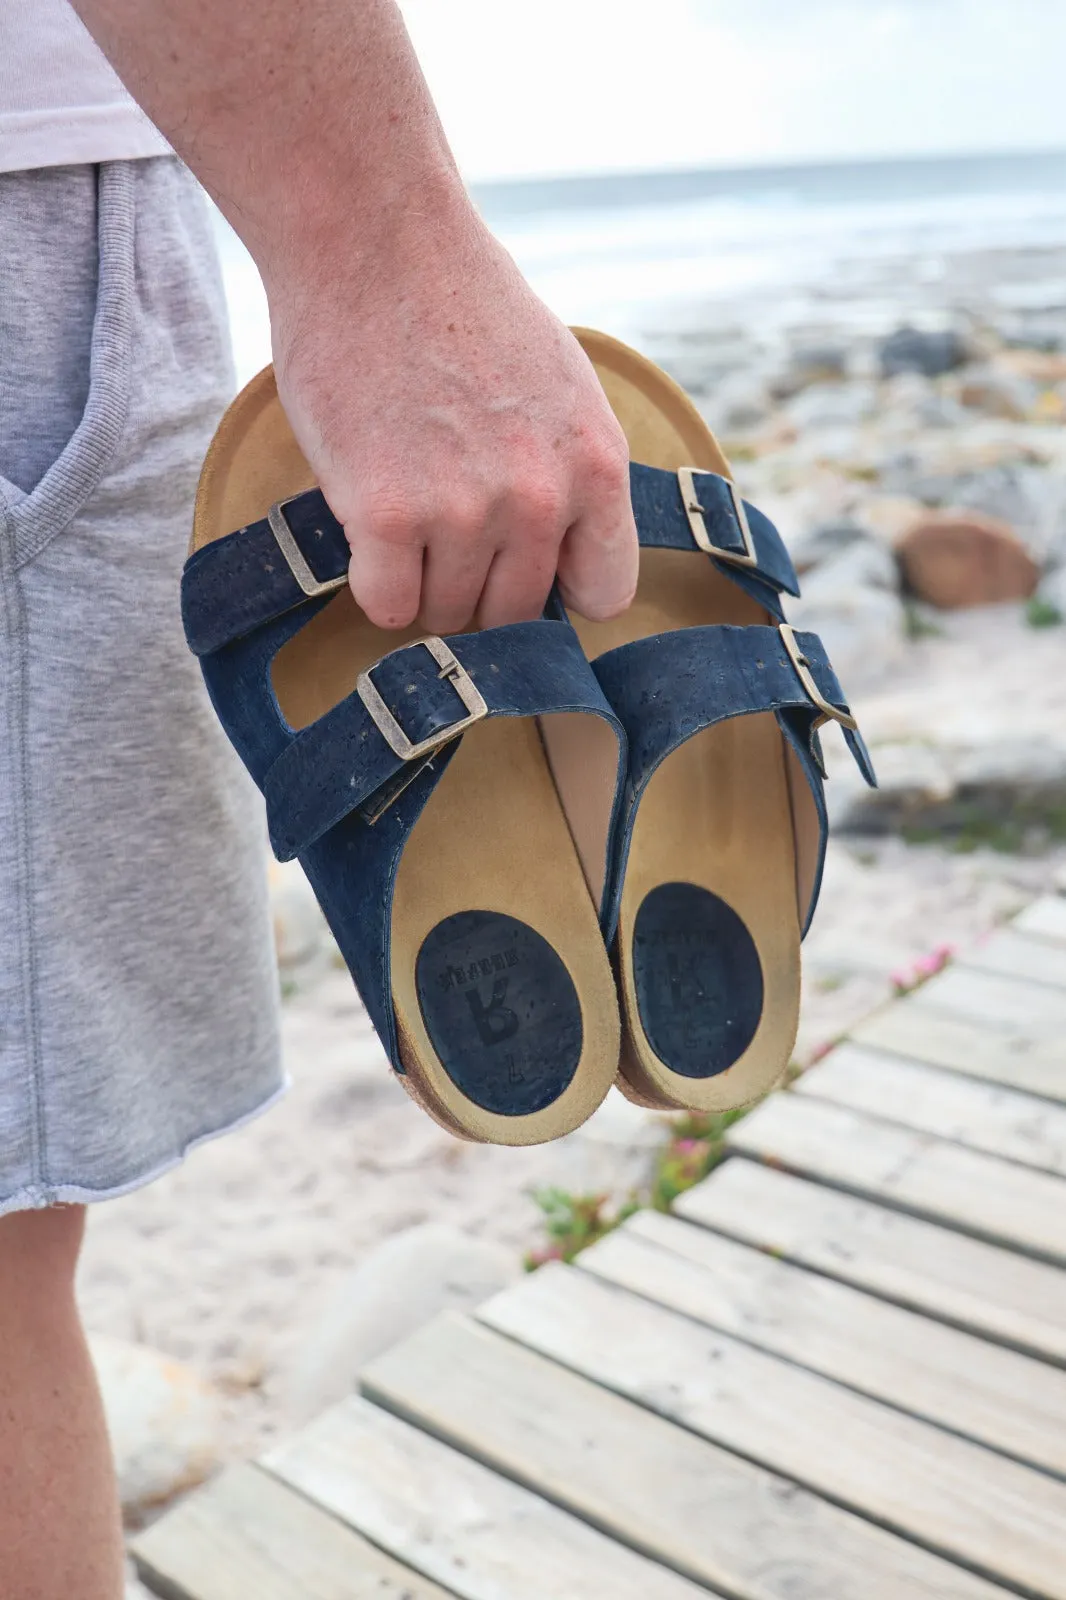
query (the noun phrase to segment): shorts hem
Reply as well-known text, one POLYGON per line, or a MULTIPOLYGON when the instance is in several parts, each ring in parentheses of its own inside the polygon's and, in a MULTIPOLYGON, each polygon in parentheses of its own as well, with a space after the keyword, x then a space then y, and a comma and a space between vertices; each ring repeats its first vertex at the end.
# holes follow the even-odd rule
POLYGON ((121 1198, 153 1182, 181 1165, 189 1154, 199 1146, 238 1130, 252 1122, 279 1103, 291 1086, 291 1079, 287 1073, 277 1088, 247 1111, 191 1138, 182 1147, 179 1152, 147 1170, 103 1188, 94 1188, 70 1182, 26 1185, 9 1197, 0 1197, 0 1217, 23 1211, 39 1210, 63 1204, 88 1205, 121 1198))

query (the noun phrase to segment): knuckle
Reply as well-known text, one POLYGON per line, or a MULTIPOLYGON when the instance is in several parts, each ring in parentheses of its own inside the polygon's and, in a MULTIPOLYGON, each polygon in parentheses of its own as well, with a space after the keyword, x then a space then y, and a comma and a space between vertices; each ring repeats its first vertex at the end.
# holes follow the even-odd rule
POLYGON ((362 532, 388 544, 400 546, 412 544, 420 538, 420 531, 424 524, 424 509, 407 497, 391 490, 377 490, 365 495, 356 520, 357 532, 362 532))
POLYGON ((475 497, 462 498, 456 496, 443 508, 439 517, 435 519, 435 526, 443 531, 450 541, 466 547, 476 546, 482 542, 486 536, 490 513, 490 504, 487 498, 475 497))
POLYGON ((512 500, 519 509, 528 537, 544 541, 558 543, 564 530, 568 497, 562 484, 553 475, 525 475, 514 483, 512 490, 512 500))
POLYGON ((589 441, 585 458, 584 468, 587 481, 600 493, 620 494, 628 490, 628 474, 629 462, 628 447, 623 437, 619 442, 612 434, 605 434, 589 441))

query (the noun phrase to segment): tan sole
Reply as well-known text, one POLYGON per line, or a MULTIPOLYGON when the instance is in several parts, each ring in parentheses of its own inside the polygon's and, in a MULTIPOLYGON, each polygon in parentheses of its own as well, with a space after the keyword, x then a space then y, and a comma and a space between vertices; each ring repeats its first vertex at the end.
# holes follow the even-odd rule
MULTIPOLYGON (((391 932, 392 985, 406 1089, 444 1126, 465 1138, 514 1146, 551 1140, 578 1127, 602 1101, 616 1074, 620 1031, 616 991, 589 888, 536 721, 499 718, 468 731, 410 836, 397 874, 391 932), (458 1087, 430 1038, 415 971, 425 939, 447 918, 469 911, 500 913, 530 927, 559 956, 580 1007, 580 1053, 572 1076, 552 1103, 519 1116, 484 1107, 458 1087)), ((264 515, 273 503, 313 485, 314 479, 278 400, 272 368, 254 378, 230 406, 216 434, 200 479, 193 539, 194 550, 264 515)), ((345 588, 278 652, 271 677, 281 711, 292 728, 303 728, 351 693, 358 673, 425 630, 387 633, 371 625, 345 588)), ((519 1082, 523 1066, 519 1041, 500 1053, 499 1070, 519 1082)), ((566 729, 578 718, 551 718, 561 746, 578 743, 566 729)), ((574 775, 560 773, 560 787, 574 789, 574 775)), ((493 1004, 489 982, 479 1004, 493 1004)))
MULTIPOLYGON (((621 898, 618 963, 624 1022, 623 1087, 643 1104, 716 1113, 748 1103, 772 1089, 787 1068, 799 1022, 800 932, 790 764, 773 715, 739 717, 700 733, 667 758, 650 781, 639 806, 621 898), (724 901, 744 924, 759 956, 763 983, 763 1012, 748 1046, 729 1068, 709 1078, 689 1077, 672 1070, 652 1046, 641 1019, 634 974, 633 939, 637 914, 651 890, 666 884, 696 885, 724 901)), ((666 374, 629 347, 603 334, 575 328, 628 439, 632 460, 671 471, 693 465, 731 477, 729 465, 694 404, 666 374)), ((699 554, 665 550, 643 550, 638 595, 626 615, 605 624, 572 619, 590 659, 629 641, 665 631, 709 624, 766 624, 768 614, 699 554)))

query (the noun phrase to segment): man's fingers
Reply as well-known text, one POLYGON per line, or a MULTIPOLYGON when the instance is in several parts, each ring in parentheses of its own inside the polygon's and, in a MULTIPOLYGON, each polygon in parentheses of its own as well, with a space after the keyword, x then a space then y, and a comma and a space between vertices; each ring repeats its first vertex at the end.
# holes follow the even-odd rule
POLYGON ((626 478, 624 488, 616 484, 612 492, 603 492, 592 501, 567 532, 559 554, 558 571, 560 589, 568 606, 590 620, 605 620, 621 613, 630 603, 636 590, 639 562, 637 535, 626 478))
POLYGON ((492 627, 539 618, 555 578, 558 553, 569 522, 567 492, 569 487, 559 474, 529 470, 502 499, 493 520, 495 554, 485 582, 477 614, 479 627, 492 627))
POLYGON ((635 591, 639 561, 630 495, 626 441, 611 416, 592 421, 573 431, 569 450, 539 455, 526 447, 522 459, 497 460, 477 484, 464 483, 456 468, 429 473, 427 482, 438 484, 439 497, 402 498, 364 492, 345 523, 351 547, 350 582, 355 598, 372 622, 385 629, 409 627, 416 619, 428 632, 455 633, 475 622, 487 628, 539 617, 557 572, 566 604, 592 620, 608 619, 626 608, 635 591))
POLYGON ((410 626, 418 616, 421 600, 424 552, 423 542, 414 538, 404 543, 382 539, 371 531, 347 526, 346 530, 352 550, 349 568, 349 583, 354 597, 371 622, 382 629, 398 629, 410 626))
POLYGON ((497 552, 486 579, 477 613, 478 627, 488 628, 516 622, 535 620, 541 616, 555 577, 555 556, 553 551, 535 555, 528 549, 510 547, 497 552))
POLYGON ((443 526, 431 541, 427 543, 419 618, 428 631, 441 635, 457 632, 465 628, 475 615, 493 556, 493 549, 485 538, 472 537, 467 527, 455 531, 443 526))

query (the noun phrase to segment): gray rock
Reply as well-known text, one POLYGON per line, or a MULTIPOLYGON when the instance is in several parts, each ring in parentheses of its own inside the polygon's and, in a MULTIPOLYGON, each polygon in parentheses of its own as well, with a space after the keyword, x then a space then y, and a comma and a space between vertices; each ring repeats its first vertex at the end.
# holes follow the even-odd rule
POLYGON ((1023 420, 1032 414, 1039 398, 1040 388, 1034 381, 1018 373, 990 364, 970 369, 959 375, 955 388, 956 397, 964 407, 992 416, 1014 420, 1023 420))
POLYGON ((117 1472, 123 1510, 134 1516, 201 1482, 219 1465, 222 1445, 222 1402, 218 1393, 192 1370, 146 1347, 95 1334, 90 1339, 90 1348, 102 1394, 117 1472))
POLYGON ((785 363, 776 373, 771 381, 770 391, 777 400, 787 399, 811 385, 843 380, 848 376, 850 368, 850 353, 846 345, 822 343, 802 346, 791 351, 785 363))
POLYGON ((879 353, 882 373, 887 377, 903 372, 913 371, 932 377, 955 370, 967 361, 969 354, 967 343, 957 331, 950 329, 938 331, 923 331, 913 327, 905 326, 898 329, 881 342, 879 353))
POLYGON ((826 802, 831 828, 838 832, 876 834, 894 832, 923 820, 952 801, 956 785, 945 752, 926 743, 902 741, 876 745, 871 752, 878 780, 878 789, 868 789, 843 746, 824 740, 831 778, 826 787, 826 802))
POLYGON ((362 1366, 446 1309, 467 1310, 493 1295, 521 1274, 519 1260, 503 1247, 475 1238, 444 1224, 424 1224, 401 1231, 383 1242, 352 1271, 307 1333, 285 1383, 292 1420, 298 1425, 352 1391, 362 1366))
POLYGON ((957 795, 962 802, 979 800, 989 814, 1007 816, 1016 805, 1039 805, 1045 801, 1066 802, 1066 728, 1056 737, 1052 736, 1038 744, 1030 736, 1014 737, 1000 735, 987 743, 958 753, 954 762, 954 775, 957 795))
POLYGON ((873 383, 861 379, 845 383, 829 383, 817 384, 794 395, 783 407, 783 414, 798 431, 857 426, 873 417, 877 408, 877 390, 873 383))
POLYGON ((838 749, 831 752, 827 803, 831 826, 841 833, 882 834, 913 829, 928 833, 948 833, 976 826, 983 831, 1002 826, 1039 831, 1044 818, 1059 814, 1066 805, 1066 733, 1050 729, 1041 741, 995 730, 964 745, 901 740, 873 744, 871 752, 880 784, 876 791, 864 790, 838 749))
POLYGON ((856 520, 845 517, 824 522, 816 522, 786 540, 797 572, 802 574, 832 561, 855 545, 867 542, 870 536, 866 529, 856 520))
POLYGON ((717 387, 702 409, 712 429, 723 434, 755 428, 764 421, 769 413, 770 404, 765 382, 756 372, 740 371, 729 375, 717 387))
POLYGON ((861 589, 884 590, 896 595, 900 589, 900 573, 894 553, 884 543, 873 537, 867 536, 852 543, 828 562, 813 572, 804 586, 805 591, 814 595, 843 594, 861 589))
POLYGON ((878 415, 880 426, 889 431, 944 429, 959 427, 969 420, 966 410, 954 396, 941 393, 931 381, 919 373, 906 371, 886 380, 882 385, 878 415))

